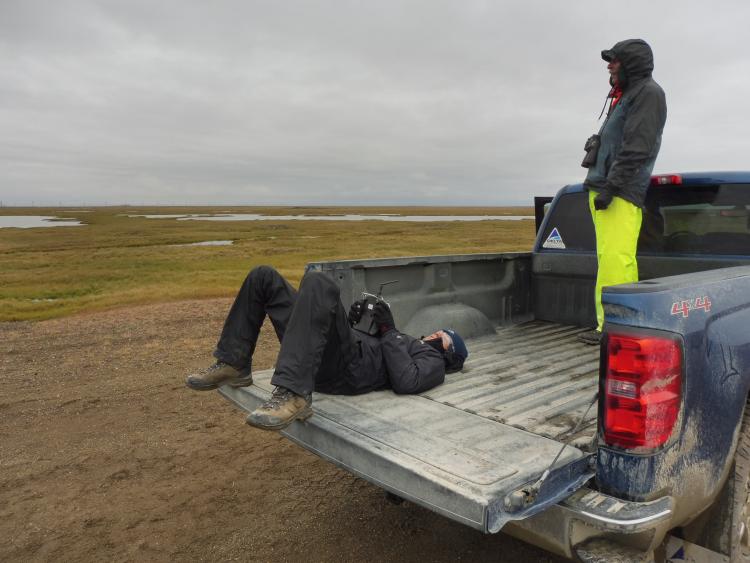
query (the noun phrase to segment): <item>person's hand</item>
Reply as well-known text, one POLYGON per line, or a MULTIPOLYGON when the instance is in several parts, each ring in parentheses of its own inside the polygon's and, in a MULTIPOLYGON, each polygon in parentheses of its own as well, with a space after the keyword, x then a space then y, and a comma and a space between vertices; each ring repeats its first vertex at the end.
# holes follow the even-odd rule
POLYGON ((385 334, 391 330, 395 329, 395 325, 389 305, 383 301, 378 301, 373 308, 373 317, 381 335, 385 334))
POLYGON ((356 301, 351 304, 347 317, 350 326, 356 325, 360 320, 363 314, 365 306, 365 299, 361 299, 356 301))
POLYGON ((606 191, 602 191, 595 196, 594 201, 594 206, 596 210, 604 210, 608 208, 612 201, 613 197, 611 193, 606 191))

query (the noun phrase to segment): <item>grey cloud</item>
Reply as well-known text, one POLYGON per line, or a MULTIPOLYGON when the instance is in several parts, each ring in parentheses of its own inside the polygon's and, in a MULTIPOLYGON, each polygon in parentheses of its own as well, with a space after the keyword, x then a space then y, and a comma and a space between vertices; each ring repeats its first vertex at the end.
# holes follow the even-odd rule
POLYGON ((581 181, 581 143, 597 126, 596 118, 607 90, 605 68, 597 53, 623 37, 647 38, 656 51, 656 77, 667 92, 670 113, 658 170, 746 168, 742 124, 747 122, 748 62, 741 43, 750 8, 744 1, 722 3, 722 10, 696 2, 631 2, 625 10, 620 3, 582 2, 501 3, 488 1, 308 2, 123 2, 6 0, 0 6, 0 195, 5 204, 30 202, 263 203, 522 204, 537 192, 549 194, 565 183, 581 181))

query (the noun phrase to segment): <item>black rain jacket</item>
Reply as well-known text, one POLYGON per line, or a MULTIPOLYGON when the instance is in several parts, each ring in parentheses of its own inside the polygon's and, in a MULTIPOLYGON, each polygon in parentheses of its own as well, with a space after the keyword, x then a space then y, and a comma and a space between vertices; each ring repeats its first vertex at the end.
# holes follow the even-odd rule
POLYGON ((608 115, 600 131, 601 141, 595 165, 590 167, 583 186, 600 192, 605 191, 622 198, 642 208, 660 146, 667 113, 665 95, 662 89, 652 78, 653 56, 651 49, 644 40, 633 39, 616 43, 611 50, 602 52, 603 59, 613 55, 620 61, 625 80, 622 97, 608 115))
POLYGON ((380 337, 357 333, 357 338, 360 343, 361 357, 358 370, 359 376, 369 389, 388 388, 399 394, 413 394, 423 392, 443 383, 445 378, 445 366, 443 355, 438 351, 420 340, 399 332, 394 329, 380 337))

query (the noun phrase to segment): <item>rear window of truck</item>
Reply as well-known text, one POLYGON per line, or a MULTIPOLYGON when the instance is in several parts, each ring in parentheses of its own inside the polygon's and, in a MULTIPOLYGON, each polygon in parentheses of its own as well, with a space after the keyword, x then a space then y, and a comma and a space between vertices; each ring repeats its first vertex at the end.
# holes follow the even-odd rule
POLYGON ((674 186, 653 188, 648 192, 639 247, 639 251, 676 254, 750 255, 750 185, 731 184, 711 186, 674 186))
MULTIPOLYGON (((662 186, 651 188, 647 195, 638 247, 638 253, 732 255, 750 255, 750 185, 728 184, 709 186, 662 186)), ((547 223, 542 236, 542 251, 568 250, 595 251, 595 236, 589 210, 587 191, 562 195, 552 210, 554 214, 547 223)))

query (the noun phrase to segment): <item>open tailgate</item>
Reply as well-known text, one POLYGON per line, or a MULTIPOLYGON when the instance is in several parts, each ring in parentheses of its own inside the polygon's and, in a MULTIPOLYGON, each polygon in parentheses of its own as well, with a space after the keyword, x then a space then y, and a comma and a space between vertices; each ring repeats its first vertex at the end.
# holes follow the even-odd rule
MULTIPOLYGON (((313 453, 382 488, 457 521, 486 532, 497 533, 508 521, 524 519, 565 498, 583 485, 593 474, 589 466, 589 455, 572 446, 566 448, 539 492, 530 499, 521 492, 535 482, 554 459, 561 447, 559 442, 420 396, 399 396, 390 391, 381 391, 359 396, 336 396, 316 393, 313 398, 314 415, 305 422, 295 422, 281 433, 313 453)), ((251 411, 270 396, 272 369, 254 374, 254 385, 244 388, 221 387, 220 393, 246 411, 251 411)))

